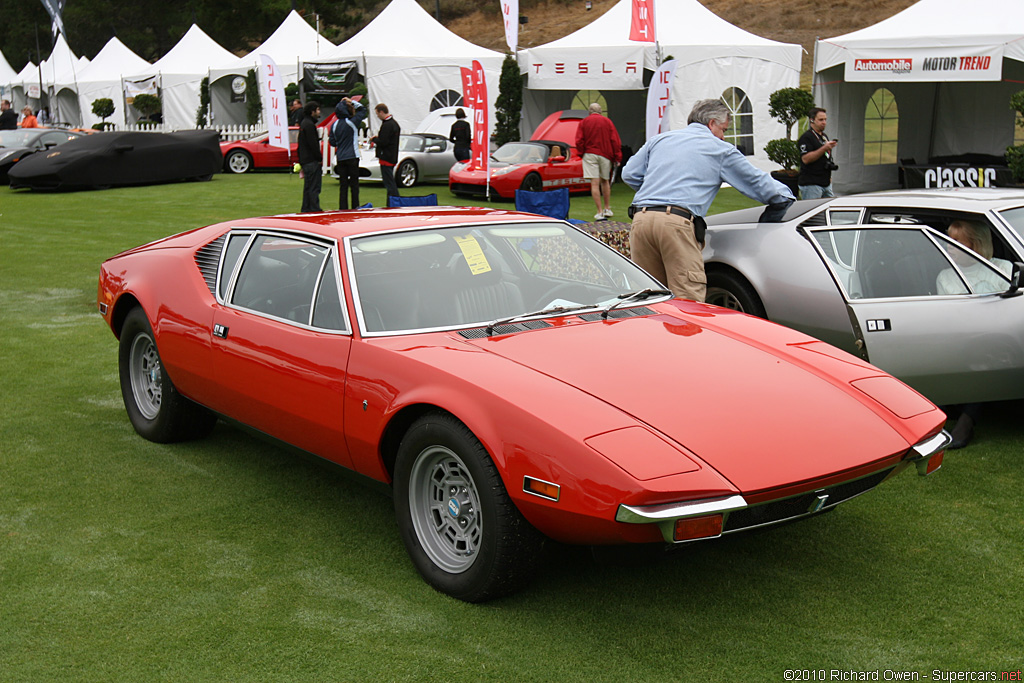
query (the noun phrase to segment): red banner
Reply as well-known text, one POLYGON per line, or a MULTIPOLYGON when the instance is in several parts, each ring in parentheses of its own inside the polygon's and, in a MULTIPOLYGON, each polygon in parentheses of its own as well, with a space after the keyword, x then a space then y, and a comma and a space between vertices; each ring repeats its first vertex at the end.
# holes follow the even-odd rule
POLYGON ((463 98, 463 106, 470 108, 475 108, 475 102, 476 100, 474 91, 473 74, 472 69, 464 67, 460 67, 462 80, 463 98))
POLYGON ((472 64, 473 90, 475 96, 473 134, 471 151, 470 168, 483 170, 487 175, 489 186, 489 147, 488 104, 487 89, 484 70, 479 61, 474 60, 472 64))
POLYGON ((648 42, 652 43, 656 41, 655 29, 654 0, 632 0, 632 15, 629 39, 633 41, 648 42))

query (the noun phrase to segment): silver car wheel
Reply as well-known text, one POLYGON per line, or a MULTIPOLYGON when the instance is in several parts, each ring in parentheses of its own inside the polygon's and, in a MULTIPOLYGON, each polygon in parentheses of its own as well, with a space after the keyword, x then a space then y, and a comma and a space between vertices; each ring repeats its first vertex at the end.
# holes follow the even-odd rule
POLYGON ((706 303, 742 312, 745 312, 742 304, 738 298, 731 292, 725 289, 714 287, 707 287, 705 301, 706 303))
POLYGON ((154 420, 159 414, 162 402, 162 367, 156 346, 151 337, 144 334, 138 334, 132 342, 129 362, 131 386, 136 405, 139 411, 147 420, 154 420))
POLYGON ((228 170, 233 173, 240 174, 245 173, 250 170, 252 163, 251 159, 247 153, 243 151, 236 150, 228 154, 226 163, 228 170))
POLYGON ((410 473, 408 490, 410 515, 416 535, 424 551, 435 565, 450 573, 461 573, 470 568, 476 560, 481 543, 483 530, 480 502, 476 486, 464 462, 454 452, 443 446, 432 446, 425 449, 417 456, 410 473))

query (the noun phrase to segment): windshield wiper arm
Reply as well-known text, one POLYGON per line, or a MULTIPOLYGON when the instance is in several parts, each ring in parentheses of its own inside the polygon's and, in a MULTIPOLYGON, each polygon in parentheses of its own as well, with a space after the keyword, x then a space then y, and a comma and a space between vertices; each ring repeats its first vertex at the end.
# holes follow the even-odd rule
POLYGON ((553 315, 558 315, 575 311, 594 308, 593 304, 584 304, 586 305, 564 306, 553 306, 535 311, 499 319, 491 322, 485 326, 486 333, 490 336, 496 327, 512 323, 529 318, 553 315))
POLYGON ((655 296, 671 295, 672 291, 664 289, 647 288, 618 296, 619 301, 613 303, 604 308, 601 313, 602 318, 607 319, 610 313, 617 308, 631 302, 646 299, 655 296))

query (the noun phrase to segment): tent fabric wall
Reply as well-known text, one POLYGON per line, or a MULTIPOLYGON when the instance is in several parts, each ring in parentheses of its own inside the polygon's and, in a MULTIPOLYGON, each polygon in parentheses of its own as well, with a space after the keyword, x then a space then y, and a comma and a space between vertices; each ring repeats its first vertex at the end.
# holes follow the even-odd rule
POLYGON ((123 127, 127 124, 124 100, 121 85, 121 74, 138 72, 149 67, 148 63, 126 46, 116 36, 111 38, 90 63, 78 76, 77 91, 82 126, 89 127, 102 121, 92 111, 92 103, 98 98, 110 98, 114 105, 116 112, 106 120, 118 127, 123 127))
POLYGON ((816 43, 814 92, 817 101, 829 111, 829 134, 840 141, 833 155, 840 168, 833 176, 834 189, 842 194, 894 188, 898 186, 898 164, 865 165, 865 115, 870 98, 880 87, 891 91, 898 109, 897 159, 910 159, 923 164, 935 157, 975 154, 1002 156, 1014 138, 1014 112, 1009 106, 1009 97, 1024 87, 1024 4, 1018 0, 976 0, 967 11, 955 0, 921 0, 909 8, 873 26, 816 43), (1001 55, 982 78, 1000 80, 965 80, 971 75, 960 71, 965 62, 953 58, 961 50, 966 55, 985 52, 1001 55), (878 70, 876 80, 867 80, 856 60, 902 60, 900 69, 878 70), (945 57, 949 69, 922 69, 936 57, 945 57))
MULTIPOLYGON (((462 94, 461 67, 470 68, 474 59, 481 63, 487 78, 490 120, 494 121, 493 108, 497 94, 503 55, 476 45, 451 32, 439 23, 414 0, 392 0, 382 12, 352 38, 315 59, 304 61, 319 63, 357 62, 366 84, 371 108, 377 103, 385 102, 404 130, 414 130, 430 111, 435 94, 446 89, 462 94)), ((367 119, 373 131, 379 123, 373 115, 367 119)))
MULTIPOLYGON (((170 129, 185 129, 194 128, 199 102, 200 85, 211 69, 224 67, 236 61, 236 57, 219 45, 194 23, 179 42, 158 61, 134 74, 123 74, 123 80, 136 81, 155 76, 159 82, 163 121, 170 129)), ((129 112, 129 119, 135 117, 134 112, 129 112)))
POLYGON ((0 98, 5 99, 10 99, 11 95, 11 84, 17 74, 6 59, 0 50, 0 98))
POLYGON ((768 164, 762 148, 768 140, 785 136, 785 128, 768 115, 768 96, 779 88, 799 86, 801 48, 797 45, 780 43, 751 34, 723 20, 695 0, 655 0, 654 14, 657 22, 658 44, 629 41, 631 0, 620 0, 606 13, 578 31, 560 39, 519 53, 520 68, 528 77, 522 131, 527 136, 535 124, 553 111, 541 108, 566 99, 546 94, 559 91, 568 93, 569 102, 579 89, 599 90, 607 101, 607 113, 619 127, 623 142, 636 149, 645 142, 644 105, 637 110, 634 97, 624 93, 643 91, 650 72, 657 68, 661 58, 673 58, 678 62, 668 114, 669 129, 684 127, 692 104, 701 99, 721 96, 730 86, 742 89, 752 104, 754 116, 754 161, 760 165, 768 164), (634 127, 627 121, 640 120, 634 127))

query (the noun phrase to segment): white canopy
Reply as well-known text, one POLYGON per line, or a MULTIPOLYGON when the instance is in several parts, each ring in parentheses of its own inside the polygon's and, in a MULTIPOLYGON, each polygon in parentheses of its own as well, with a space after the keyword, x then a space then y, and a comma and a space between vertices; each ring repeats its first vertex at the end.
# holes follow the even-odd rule
POLYGON ((271 57, 277 65, 284 84, 297 82, 300 61, 315 61, 319 56, 336 46, 318 33, 293 9, 281 24, 267 40, 247 55, 222 68, 210 68, 209 73, 212 107, 217 124, 243 124, 247 118, 244 103, 232 102, 231 82, 234 77, 245 76, 249 70, 259 68, 259 54, 265 54, 271 57))
POLYGON ((157 62, 133 74, 125 71, 123 81, 139 82, 153 77, 157 78, 161 93, 163 121, 172 129, 194 128, 199 102, 199 92, 202 79, 207 76, 211 69, 222 68, 236 61, 236 57, 218 44, 194 23, 179 42, 157 62))
POLYGON ((547 44, 519 52, 520 68, 529 76, 524 106, 524 131, 529 132, 552 111, 570 108, 573 96, 580 90, 600 90, 608 102, 607 113, 616 123, 624 143, 637 147, 644 142, 645 133, 644 71, 654 71, 660 62, 674 57, 677 64, 668 116, 670 129, 684 127, 692 104, 701 99, 721 96, 728 89, 741 89, 748 102, 739 97, 740 112, 748 115, 739 121, 748 124, 754 141, 747 151, 764 161, 763 147, 770 139, 785 136, 785 128, 768 115, 768 96, 777 89, 799 86, 801 46, 781 43, 749 33, 722 19, 695 0, 654 0, 654 12, 658 44, 630 41, 631 0, 620 0, 606 13, 574 33, 547 44), (639 91, 610 96, 610 91, 639 91))
POLYGON ((10 99, 10 94, 11 82, 16 78, 17 74, 6 59, 0 50, 0 98, 5 99, 10 99))
POLYGON ((102 120, 92 113, 92 103, 98 98, 109 98, 114 102, 115 112, 107 121, 120 126, 125 126, 124 98, 121 88, 121 74, 126 73, 135 73, 143 70, 151 65, 126 46, 116 36, 111 38, 90 63, 78 74, 77 88, 81 117, 80 126, 89 127, 102 120))
MULTIPOLYGON (((855 32, 817 42, 815 60, 815 97, 830 113, 828 133, 841 141, 833 154, 841 170, 832 177, 835 189, 844 193, 890 188, 897 186, 897 158, 926 163, 935 158, 967 155, 1002 156, 1014 138, 1014 112, 1009 106, 1009 97, 1024 85, 1024 3, 1019 0, 976 0, 967 5, 953 0, 923 0, 877 24, 855 32), (883 137, 896 140, 896 153, 882 156, 873 153, 880 145, 866 145, 865 118, 878 118, 872 98, 878 99, 883 88, 895 102, 885 113, 894 126, 883 137)), ((875 141, 877 124, 873 122, 871 134, 875 141)))
POLYGON ((11 99, 13 108, 19 112, 25 105, 30 104, 30 100, 35 100, 37 104, 41 98, 39 92, 41 87, 40 68, 30 60, 16 76, 12 77, 11 88, 11 99), (31 93, 36 90, 36 95, 31 93))
MULTIPOLYGON (((474 59, 480 62, 486 74, 489 104, 492 111, 497 92, 503 55, 476 45, 451 32, 433 18, 414 0, 393 0, 378 16, 352 38, 314 60, 303 60, 312 63, 332 63, 355 61, 364 77, 371 103, 385 103, 405 131, 412 131, 435 108, 461 104, 462 84, 460 67, 470 68, 474 59)), ((376 126, 375 116, 368 118, 372 126, 376 126)))

